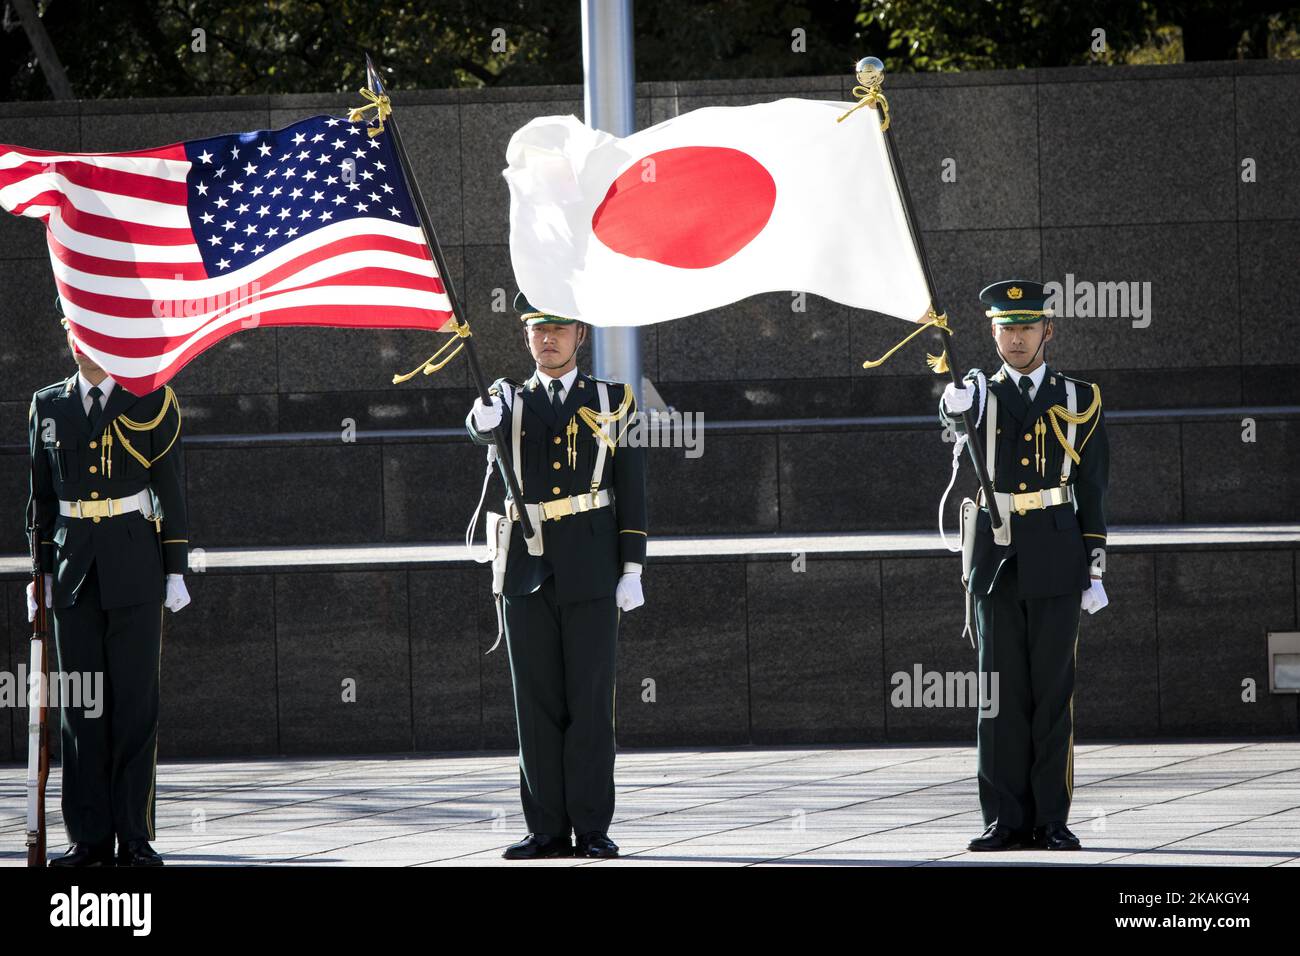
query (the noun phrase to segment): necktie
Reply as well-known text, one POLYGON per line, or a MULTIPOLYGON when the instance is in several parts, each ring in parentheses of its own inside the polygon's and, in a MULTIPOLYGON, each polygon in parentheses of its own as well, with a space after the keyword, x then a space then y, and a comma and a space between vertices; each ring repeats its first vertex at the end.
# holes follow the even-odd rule
POLYGON ((88 394, 91 400, 91 406, 87 414, 88 421, 93 432, 102 411, 103 407, 101 400, 103 394, 101 390, 98 386, 92 386, 89 390, 88 394))
POLYGON ((1022 375, 1019 381, 1019 387, 1023 398, 1027 407, 1032 405, 1031 391, 1032 385, 1032 381, 1029 375, 1022 375))
POLYGON ((552 396, 552 406, 558 419, 563 403, 560 396, 562 384, 559 379, 553 379, 550 385, 552 396))

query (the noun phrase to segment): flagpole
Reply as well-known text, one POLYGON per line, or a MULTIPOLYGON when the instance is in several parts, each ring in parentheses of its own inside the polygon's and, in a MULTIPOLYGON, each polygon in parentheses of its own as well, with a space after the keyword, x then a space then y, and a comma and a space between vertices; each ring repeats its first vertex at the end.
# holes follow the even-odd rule
MULTIPOLYGON (((402 141, 395 113, 391 110, 382 121, 390 133, 408 191, 412 197, 421 226, 455 318, 462 326, 469 327, 459 301, 434 227, 402 141)), ((510 445, 503 422, 492 428, 491 434, 497 450, 497 463, 512 498, 519 506, 517 510, 525 537, 532 538, 536 534, 526 508, 522 508, 523 496, 515 475, 510 445)), ((488 405, 491 401, 486 380, 479 362, 473 336, 469 334, 463 338, 470 371, 483 404, 488 405)), ((366 58, 369 85, 373 83, 372 77, 379 77, 368 54, 366 58)), ((386 90, 372 90, 375 94, 386 96, 386 90)))
MULTIPOLYGON (((901 196, 909 232, 919 258, 934 314, 943 315, 936 287, 920 233, 916 224, 917 220, 894 138, 887 105, 879 91, 883 82, 884 64, 873 56, 858 61, 856 75, 862 86, 854 90, 855 95, 861 89, 865 104, 875 107, 877 100, 881 103, 882 128, 889 162, 896 186, 901 196)), ((984 459, 975 446, 976 431, 969 409, 960 415, 968 438, 967 445, 990 516, 992 528, 1001 528, 1002 520, 988 475, 984 459)), ((954 387, 962 389, 964 384, 957 371, 958 363, 953 347, 954 334, 941 329, 937 332, 941 346, 941 355, 947 353, 947 370, 954 387)))

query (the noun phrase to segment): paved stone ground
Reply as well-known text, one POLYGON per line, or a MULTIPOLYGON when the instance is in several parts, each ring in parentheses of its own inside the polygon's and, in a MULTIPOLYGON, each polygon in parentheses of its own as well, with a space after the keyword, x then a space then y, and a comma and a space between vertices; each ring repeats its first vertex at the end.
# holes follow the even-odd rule
MULTIPOLYGON (((1085 845, 1079 853, 968 854, 964 844, 982 829, 977 805, 974 748, 951 746, 628 751, 618 755, 618 807, 611 834, 626 854, 620 861, 559 860, 516 865, 835 865, 1128 864, 1300 866, 1300 741, 1098 744, 1077 746, 1072 827, 1085 845)), ((170 865, 498 865, 502 848, 523 834, 515 756, 478 754, 167 762, 159 767, 158 848, 170 865)), ((23 766, 0 765, 0 866, 23 864, 23 766)), ((56 770, 50 788, 52 846, 63 851, 56 770)))

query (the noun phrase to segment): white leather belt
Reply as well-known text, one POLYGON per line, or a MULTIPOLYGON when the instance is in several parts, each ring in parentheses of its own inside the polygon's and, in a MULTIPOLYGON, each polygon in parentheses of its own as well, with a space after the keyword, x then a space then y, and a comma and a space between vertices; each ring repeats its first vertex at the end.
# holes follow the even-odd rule
POLYGON ((99 519, 140 511, 148 514, 152 508, 152 500, 149 492, 147 490, 125 498, 69 501, 60 500, 59 505, 60 514, 65 517, 99 519))
POLYGON ((1013 512, 1022 515, 1029 511, 1070 503, 1073 499, 1072 486, 1061 486, 1038 491, 1012 493, 994 492, 1000 514, 1005 517, 1013 512))
MULTIPOLYGON (((611 489, 602 489, 593 495, 585 494, 531 504, 526 504, 530 517, 539 522, 558 519, 575 514, 608 506, 613 503, 614 497, 611 489)), ((512 521, 518 520, 518 511, 514 501, 507 501, 507 514, 512 521)))

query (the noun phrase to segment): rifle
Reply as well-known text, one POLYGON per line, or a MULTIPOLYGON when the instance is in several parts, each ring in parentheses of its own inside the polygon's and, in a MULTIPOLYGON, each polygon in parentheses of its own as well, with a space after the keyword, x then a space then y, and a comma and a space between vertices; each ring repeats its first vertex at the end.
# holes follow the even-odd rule
POLYGON ((44 571, 42 564, 36 502, 34 492, 29 507, 29 542, 32 558, 33 590, 37 605, 30 643, 29 686, 35 681, 35 693, 29 693, 26 841, 28 867, 46 867, 46 826, 45 803, 50 757, 47 719, 48 701, 48 611, 45 600, 44 571))

